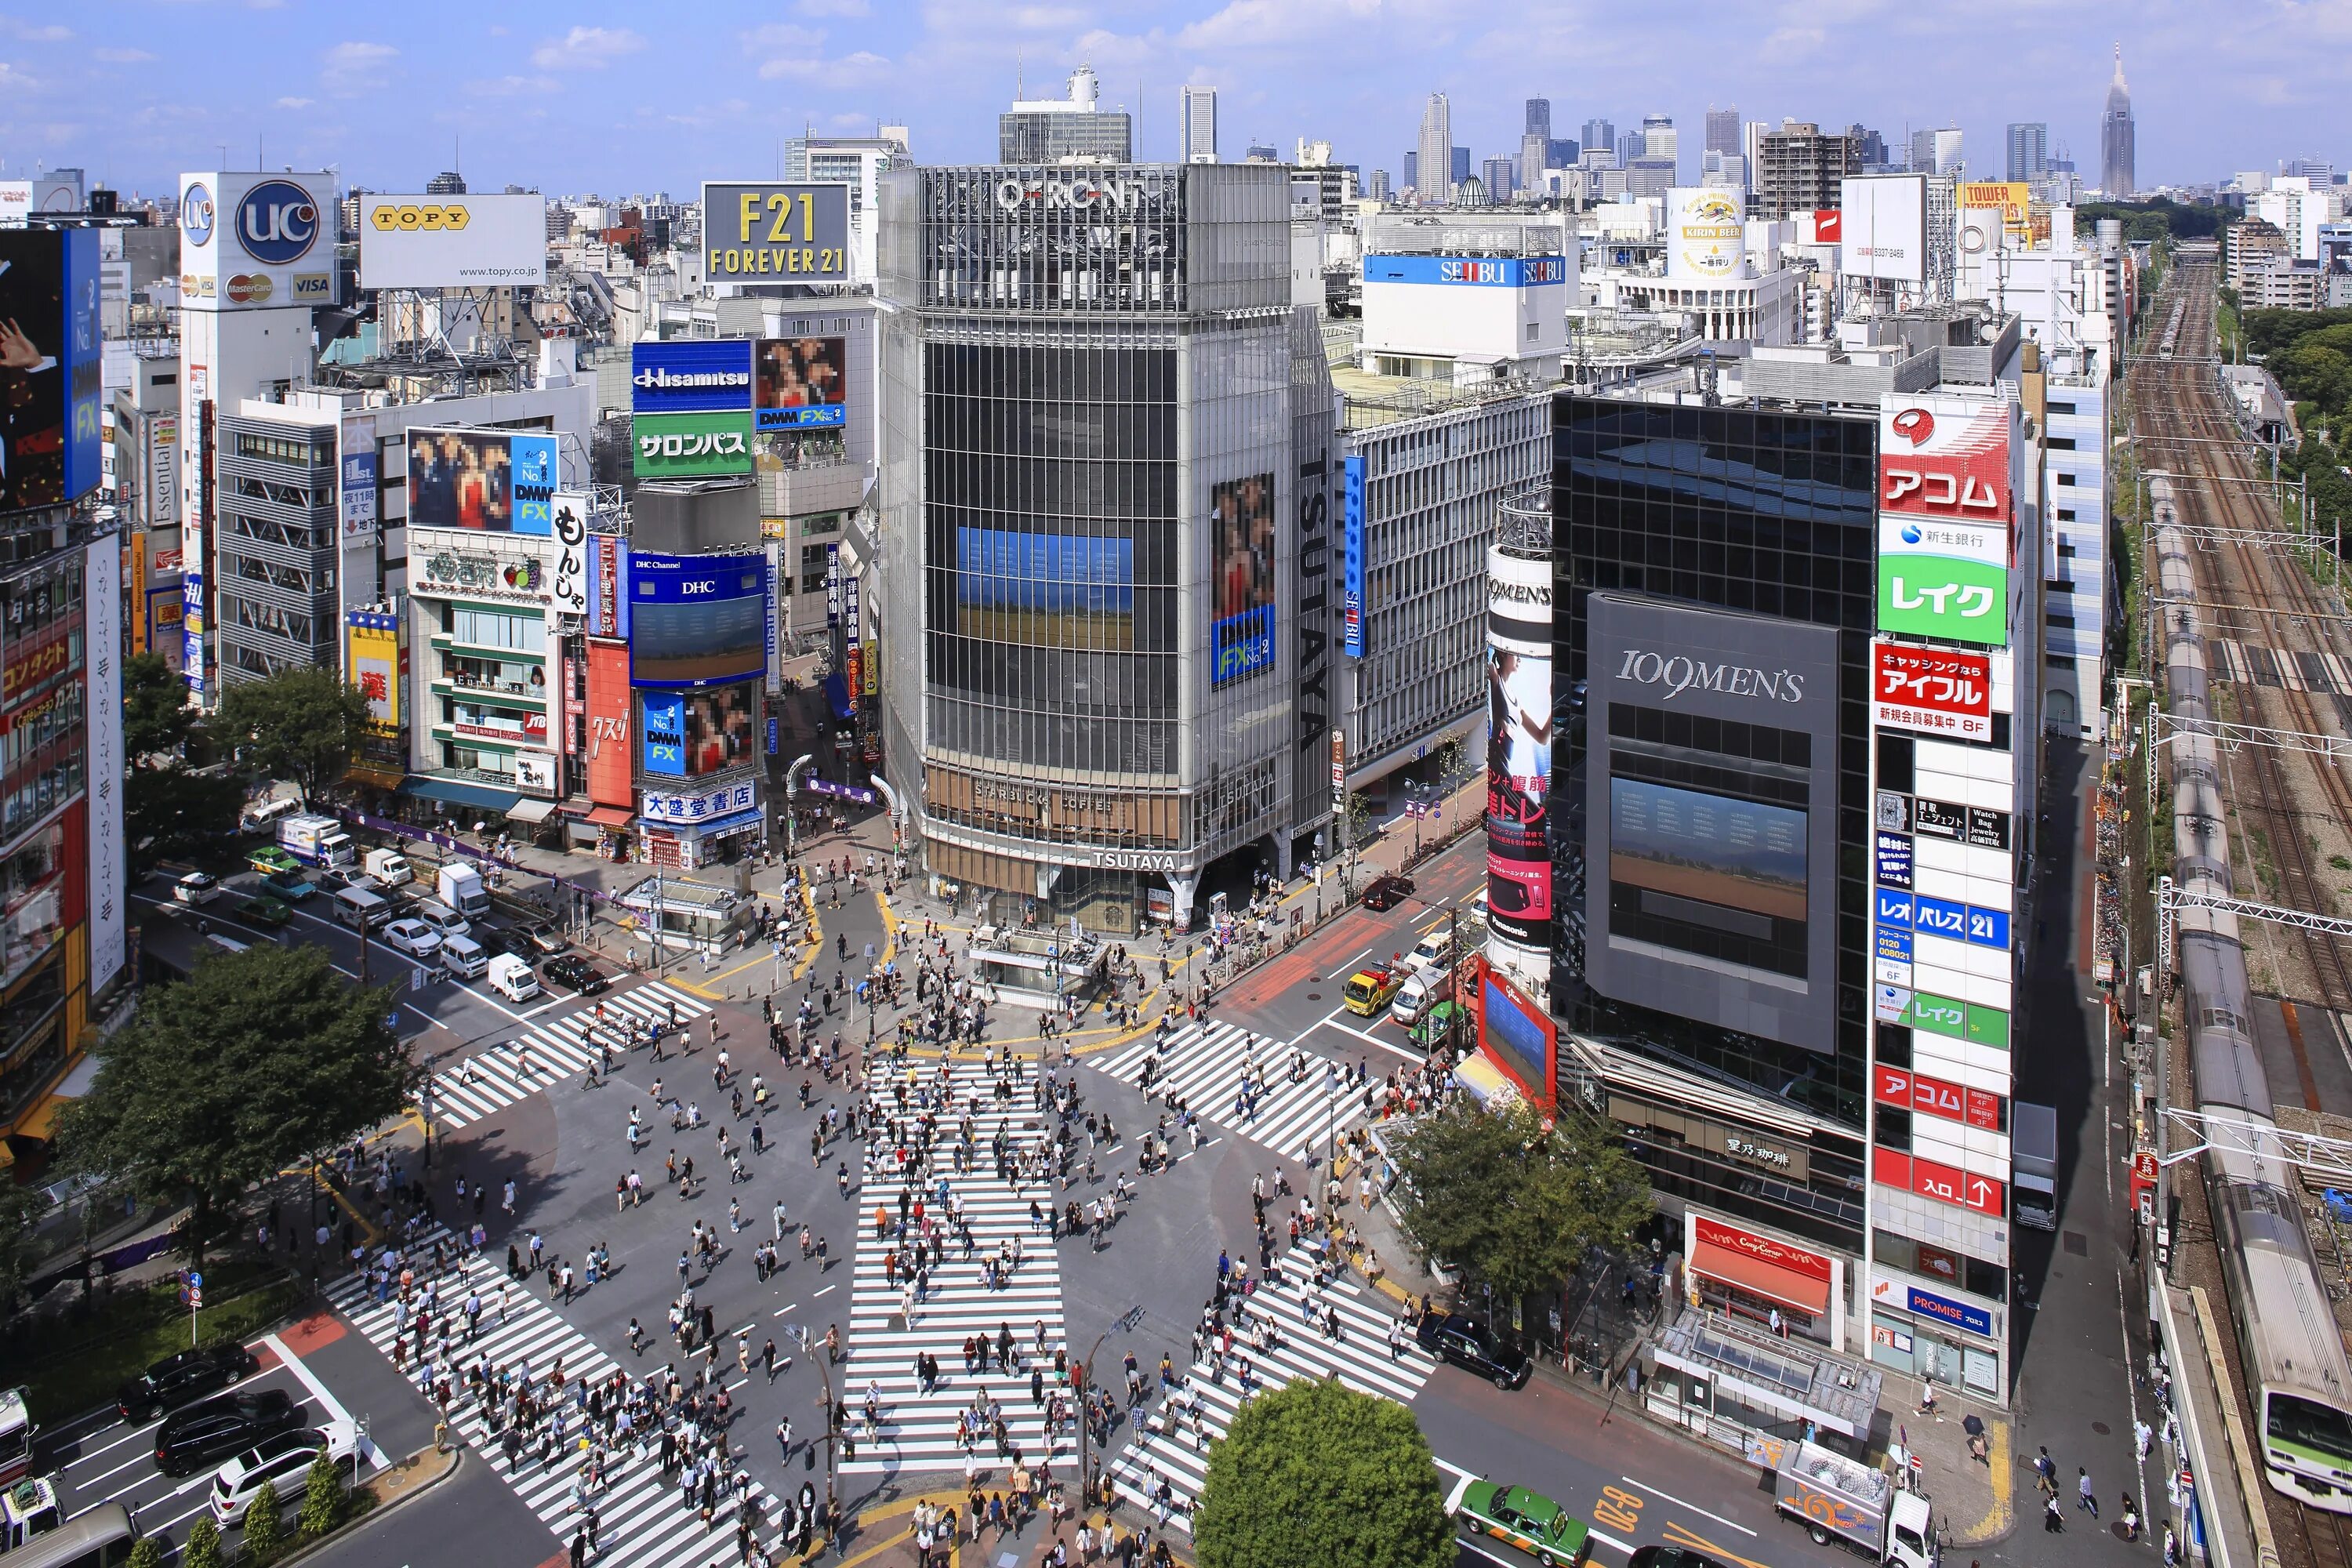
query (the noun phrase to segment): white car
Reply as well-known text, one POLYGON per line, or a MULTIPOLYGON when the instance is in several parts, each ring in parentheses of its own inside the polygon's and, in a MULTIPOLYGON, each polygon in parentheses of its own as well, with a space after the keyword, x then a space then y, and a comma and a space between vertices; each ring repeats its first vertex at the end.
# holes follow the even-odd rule
POLYGON ((443 939, 430 926, 416 919, 406 919, 394 921, 385 928, 384 939, 393 948, 421 960, 433 959, 437 953, 443 939))
POLYGON ((191 905, 205 904, 217 898, 221 889, 215 879, 202 871, 191 871, 175 880, 173 886, 173 896, 179 902, 191 905))
POLYGON ((302 1494, 310 1467, 322 1453, 348 1474, 359 1445, 356 1424, 347 1419, 330 1421, 316 1428, 298 1428, 276 1435, 223 1465, 215 1477, 208 1503, 215 1522, 225 1528, 239 1525, 266 1484, 274 1488, 281 1502, 302 1494))

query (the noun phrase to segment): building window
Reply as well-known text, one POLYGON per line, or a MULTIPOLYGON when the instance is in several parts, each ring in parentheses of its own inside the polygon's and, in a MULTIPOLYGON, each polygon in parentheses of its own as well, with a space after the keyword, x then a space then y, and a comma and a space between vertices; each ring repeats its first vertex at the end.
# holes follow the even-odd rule
POLYGON ((2076 483, 2076 477, 2070 473, 2059 473, 2057 477, 2057 484, 2065 487, 2074 487, 2076 483))
POLYGON ((2063 450, 2071 451, 2075 449, 2076 444, 2074 439, 2070 437, 2045 437, 2045 447, 2053 450, 2063 450))
POLYGON ((2046 404, 2046 412, 2050 415, 2074 415, 2076 411, 2076 405, 2072 403, 2062 403, 2053 401, 2046 404))
POLYGON ((449 634, 457 641, 470 646, 507 648, 537 653, 545 652, 545 623, 537 616, 474 609, 454 605, 449 607, 449 634))
POLYGON ((798 592, 804 594, 821 593, 825 590, 828 574, 827 547, 821 545, 803 545, 801 552, 801 564, 798 592))

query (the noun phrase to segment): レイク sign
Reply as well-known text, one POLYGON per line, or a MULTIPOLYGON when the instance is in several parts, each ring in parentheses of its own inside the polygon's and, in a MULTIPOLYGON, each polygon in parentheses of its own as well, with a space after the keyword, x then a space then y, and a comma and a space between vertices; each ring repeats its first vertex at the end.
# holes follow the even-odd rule
POLYGON ((1991 739, 1991 660, 1985 655, 1915 647, 1881 640, 1874 643, 1874 721, 1881 726, 1979 742, 1991 739))

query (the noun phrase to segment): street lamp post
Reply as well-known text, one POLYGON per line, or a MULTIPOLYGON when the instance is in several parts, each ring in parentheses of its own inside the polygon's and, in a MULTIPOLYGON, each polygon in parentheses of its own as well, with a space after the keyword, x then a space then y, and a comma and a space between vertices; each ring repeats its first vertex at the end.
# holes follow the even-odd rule
POLYGON ((1080 1463, 1078 1475, 1085 1506, 1081 1511, 1082 1519, 1091 1507, 1092 1478, 1088 1461, 1088 1442, 1090 1431, 1090 1415, 1086 1395, 1090 1384, 1090 1372, 1104 1343, 1113 1332, 1130 1330, 1140 1322, 1145 1310, 1139 1303, 1114 1321, 1096 1340, 1084 1359, 1075 1363, 1071 1368, 1074 1394, 1080 1427, 1080 1463))
POLYGON ((824 1438, 826 1450, 826 1485, 824 1501, 824 1531, 811 1554, 812 1562, 830 1546, 837 1527, 836 1511, 837 1486, 837 1435, 845 1419, 835 1393, 826 1350, 821 1342, 813 1342, 808 1327, 799 1323, 785 1324, 785 1331, 799 1342, 804 1356, 815 1363, 823 1383, 828 1426, 824 1438))

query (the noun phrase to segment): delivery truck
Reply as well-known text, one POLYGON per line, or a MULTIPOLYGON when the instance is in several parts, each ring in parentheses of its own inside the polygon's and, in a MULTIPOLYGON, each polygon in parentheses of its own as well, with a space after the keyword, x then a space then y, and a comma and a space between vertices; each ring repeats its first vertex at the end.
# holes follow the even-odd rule
POLYGON ((365 873, 387 889, 397 888, 414 880, 414 871, 409 862, 403 854, 392 848, 373 848, 366 853, 364 863, 365 873))
POLYGON ((325 868, 348 869, 355 865, 358 854, 353 841, 339 822, 330 817, 299 814, 286 817, 278 824, 278 845, 305 865, 325 868))
POLYGON ((2054 1232, 2057 1228, 2058 1208, 2057 1190, 2058 1155, 2056 1112, 2053 1107, 2015 1100, 2012 1105, 2012 1185, 2016 1222, 2022 1226, 2054 1232))
POLYGON ((490 911, 490 900, 479 871, 470 864, 452 862, 439 867, 436 881, 437 900, 468 921, 487 916, 490 911))
POLYGON ((1818 1445, 1797 1441, 1784 1449, 1775 1488, 1778 1510, 1805 1524, 1816 1544, 1827 1545, 1834 1537, 1874 1561, 1905 1568, 1936 1568, 1938 1554, 1931 1529, 1928 1501, 1914 1493, 1896 1489, 1893 1476, 1818 1445))

